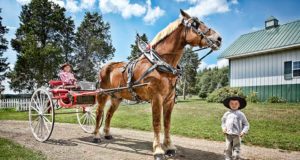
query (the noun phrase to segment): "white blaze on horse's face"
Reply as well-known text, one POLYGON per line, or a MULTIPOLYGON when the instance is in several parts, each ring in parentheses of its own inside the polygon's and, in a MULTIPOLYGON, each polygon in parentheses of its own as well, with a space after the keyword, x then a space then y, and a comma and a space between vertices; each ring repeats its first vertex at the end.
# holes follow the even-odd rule
POLYGON ((214 33, 208 36, 207 35, 207 39, 211 40, 212 41, 214 45, 217 45, 215 46, 211 49, 218 50, 221 46, 222 40, 221 36, 217 31, 213 31, 214 33))
POLYGON ((195 19, 196 22, 199 23, 199 27, 197 29, 201 32, 202 32, 201 34, 197 33, 193 33, 197 35, 200 41, 198 44, 201 47, 208 47, 214 50, 218 50, 219 49, 221 45, 222 39, 219 33, 216 31, 206 26, 202 21, 198 21, 198 19, 195 19))

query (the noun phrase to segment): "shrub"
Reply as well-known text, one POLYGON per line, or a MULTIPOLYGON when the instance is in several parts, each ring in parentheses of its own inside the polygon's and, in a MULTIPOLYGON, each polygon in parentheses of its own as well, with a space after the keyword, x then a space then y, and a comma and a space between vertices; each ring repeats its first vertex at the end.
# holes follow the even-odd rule
POLYGON ((207 102, 221 102, 226 98, 232 96, 239 96, 245 98, 244 94, 243 94, 241 89, 239 88, 224 87, 219 89, 218 89, 214 91, 210 94, 208 96, 206 99, 207 102))
POLYGON ((200 91, 198 95, 200 98, 206 98, 207 96, 207 92, 201 91, 200 91))
POLYGON ((257 103, 259 100, 257 94, 257 92, 250 92, 252 93, 248 94, 246 99, 248 102, 257 103))
POLYGON ((272 96, 268 98, 267 101, 267 102, 272 103, 285 103, 286 101, 286 100, 280 97, 274 96, 272 96))

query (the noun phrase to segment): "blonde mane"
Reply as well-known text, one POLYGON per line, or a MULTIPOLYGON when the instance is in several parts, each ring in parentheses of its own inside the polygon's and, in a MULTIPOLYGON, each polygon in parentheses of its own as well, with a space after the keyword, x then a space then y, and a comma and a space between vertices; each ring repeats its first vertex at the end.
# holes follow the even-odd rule
POLYGON ((182 21, 182 19, 180 18, 171 23, 161 31, 157 34, 151 42, 151 44, 150 42, 151 46, 153 46, 160 42, 162 40, 169 35, 175 30, 178 28, 182 21))

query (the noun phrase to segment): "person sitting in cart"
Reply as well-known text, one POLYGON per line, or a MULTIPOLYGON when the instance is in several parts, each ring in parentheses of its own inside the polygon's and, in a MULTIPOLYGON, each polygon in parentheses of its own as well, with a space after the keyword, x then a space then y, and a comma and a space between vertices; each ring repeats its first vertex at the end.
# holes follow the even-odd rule
POLYGON ((77 79, 73 76, 75 75, 71 72, 72 70, 72 66, 68 63, 64 63, 61 67, 61 73, 60 71, 59 76, 61 80, 66 88, 78 88, 77 81, 77 79))

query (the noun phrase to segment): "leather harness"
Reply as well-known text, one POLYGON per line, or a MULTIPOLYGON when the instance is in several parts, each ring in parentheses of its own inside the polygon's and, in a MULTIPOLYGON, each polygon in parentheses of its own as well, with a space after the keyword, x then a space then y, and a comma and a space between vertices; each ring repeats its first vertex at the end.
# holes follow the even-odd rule
MULTIPOLYGON (((134 73, 134 69, 138 60, 138 59, 133 60, 128 63, 123 71, 124 72, 125 72, 127 68, 127 78, 128 76, 127 85, 128 89, 132 96, 134 100, 135 101, 140 102, 141 100, 138 96, 134 90, 132 86, 139 84, 142 79, 143 79, 149 74, 156 69, 161 72, 168 73, 177 76, 177 77, 181 75, 182 71, 181 67, 178 64, 176 68, 164 61, 154 49, 147 43, 142 40, 138 34, 137 35, 137 44, 139 49, 152 65, 152 66, 147 69, 138 80, 134 81, 132 81, 134 73)), ((186 28, 186 30, 190 28, 197 34, 206 40, 208 44, 208 47, 200 48, 196 50, 191 51, 189 52, 194 52, 205 49, 214 47, 217 48, 219 47, 211 40, 206 37, 207 32, 211 29, 209 29, 203 33, 199 28, 200 23, 204 23, 193 17, 187 20, 183 19, 182 18, 182 23, 186 28)), ((208 53, 199 59, 200 61, 211 53, 213 52, 212 48, 208 53)))

